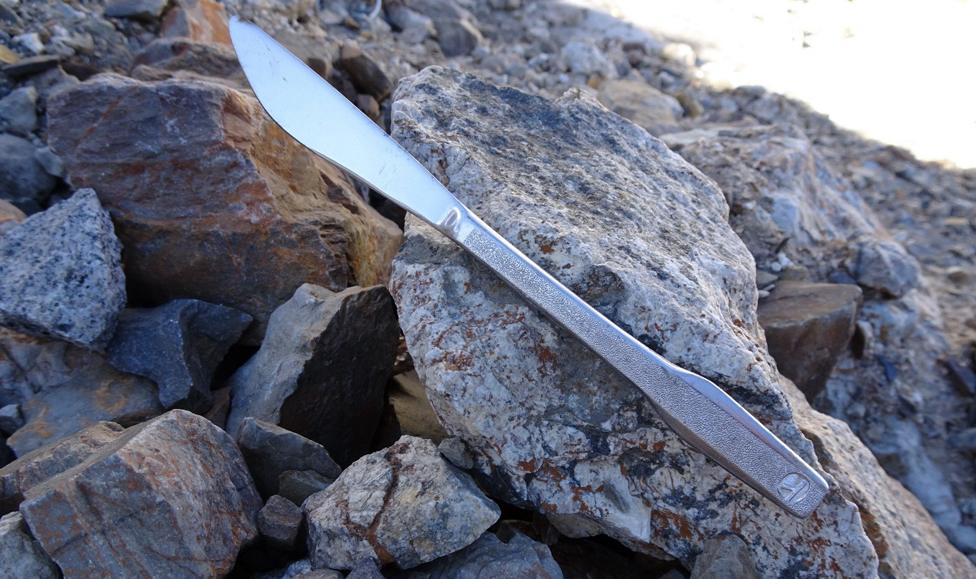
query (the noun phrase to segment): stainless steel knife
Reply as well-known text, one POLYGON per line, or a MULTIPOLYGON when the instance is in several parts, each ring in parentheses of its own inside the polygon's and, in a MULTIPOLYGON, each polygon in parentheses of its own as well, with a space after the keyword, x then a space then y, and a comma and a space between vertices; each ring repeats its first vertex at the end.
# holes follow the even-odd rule
POLYGON ((754 417, 708 379, 674 365, 629 335, 552 277, 470 211, 404 149, 310 68, 258 27, 233 17, 230 24, 231 39, 246 77, 266 112, 289 134, 317 154, 348 171, 409 212, 426 221, 476 257, 552 319, 562 325, 638 387, 653 402, 661 417, 687 442, 793 515, 805 517, 812 513, 829 489, 824 479, 754 417))

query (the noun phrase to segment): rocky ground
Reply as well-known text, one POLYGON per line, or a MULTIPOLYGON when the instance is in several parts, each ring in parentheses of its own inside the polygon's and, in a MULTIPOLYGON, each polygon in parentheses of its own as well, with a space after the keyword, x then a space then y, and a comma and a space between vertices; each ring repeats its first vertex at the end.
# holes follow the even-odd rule
POLYGON ((0 575, 13 577, 108 576, 312 578, 335 577, 976 577, 976 243, 976 174, 918 161, 905 151, 861 138, 797 102, 753 86, 721 91, 702 81, 694 51, 601 13, 557 2, 394 0, 382 3, 299 0, 0 0, 0 575), (264 26, 392 135, 492 226, 627 331, 666 357, 715 381, 827 477, 832 491, 810 519, 793 519, 678 439, 639 392, 447 240, 292 141, 266 116, 247 86, 228 42, 227 14, 239 14, 264 26))

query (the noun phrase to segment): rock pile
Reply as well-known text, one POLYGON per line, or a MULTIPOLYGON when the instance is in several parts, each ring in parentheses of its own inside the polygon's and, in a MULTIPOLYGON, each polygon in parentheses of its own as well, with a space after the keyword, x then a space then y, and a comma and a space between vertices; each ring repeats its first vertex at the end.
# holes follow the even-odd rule
POLYGON ((81 3, 0 1, 0 421, 0 575, 15 577, 132 576, 303 578, 563 577, 972 576, 976 573, 975 361, 976 255, 973 244, 976 178, 849 134, 803 105, 753 86, 721 91, 700 80, 692 47, 656 37, 603 13, 560 2, 393 0, 380 3, 331 0, 97 0, 81 3), (832 490, 810 519, 795 520, 676 437, 638 390, 445 238, 293 141, 267 117, 244 80, 226 31, 229 12, 257 21, 386 130, 489 224, 638 340, 722 387, 828 479, 832 490))

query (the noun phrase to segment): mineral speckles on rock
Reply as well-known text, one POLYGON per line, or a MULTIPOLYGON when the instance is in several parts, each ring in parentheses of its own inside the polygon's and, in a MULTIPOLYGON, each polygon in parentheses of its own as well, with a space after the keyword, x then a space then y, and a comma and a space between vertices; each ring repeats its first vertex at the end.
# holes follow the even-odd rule
MULTIPOLYGON (((713 378, 810 462, 815 460, 811 447, 794 422, 756 321, 753 259, 726 222, 728 207, 719 189, 649 134, 575 93, 554 103, 447 70, 432 68, 400 82, 394 106, 394 135, 458 196, 504 236, 615 321, 673 361, 713 378)), ((812 520, 796 521, 687 446, 658 420, 648 400, 577 342, 536 312, 493 276, 429 228, 411 220, 391 283, 407 342, 430 401, 449 434, 463 438, 475 456, 475 467, 498 496, 523 507, 563 516, 563 527, 608 534, 635 548, 658 548, 689 562, 707 538, 735 525, 746 538, 761 573, 776 574, 801 563, 815 573, 872 574, 877 562, 853 505, 830 493, 812 520)))
POLYGON ((314 567, 352 569, 365 559, 375 560, 381 564, 395 563, 405 570, 458 550, 474 542, 500 516, 499 508, 481 492, 470 477, 447 463, 429 440, 405 436, 391 447, 363 457, 347 468, 329 488, 308 498, 304 505, 309 527, 309 548, 314 567))
POLYGON ((100 349, 106 345, 114 330, 117 318, 126 301, 125 280, 121 265, 121 247, 108 214, 101 206, 94 190, 83 189, 75 193, 71 198, 29 218, 0 237, 0 324, 36 335, 58 338, 86 347, 100 349))

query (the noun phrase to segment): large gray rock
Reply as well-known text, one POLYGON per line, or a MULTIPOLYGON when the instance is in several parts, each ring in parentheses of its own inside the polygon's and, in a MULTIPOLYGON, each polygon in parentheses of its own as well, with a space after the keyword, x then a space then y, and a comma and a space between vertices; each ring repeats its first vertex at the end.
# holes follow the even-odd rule
POLYGON ((809 280, 856 282, 864 289, 864 302, 858 317, 857 348, 843 352, 814 406, 847 422, 879 459, 886 470, 916 494, 955 543, 976 550, 976 527, 966 525, 959 506, 976 498, 976 463, 949 442, 953 434, 971 422, 967 412, 970 394, 959 392, 945 375, 940 362, 952 357, 951 346, 931 283, 920 275, 919 264, 890 234, 848 181, 838 176, 832 166, 801 130, 789 125, 757 126, 708 125, 690 132, 665 135, 666 142, 720 185, 731 205, 730 223, 751 250, 761 271, 774 272, 781 268, 804 271, 809 280))
POLYGON ((340 464, 347 464, 366 453, 381 416, 385 386, 391 375, 398 336, 398 328, 393 301, 385 287, 351 288, 339 293, 306 283, 271 316, 266 337, 260 350, 228 381, 234 392, 226 429, 236 436, 246 417, 253 417, 276 424, 322 444, 340 464))
POLYGON ((29 489, 20 510, 37 540, 67 576, 130 576, 134 570, 158 576, 202 577, 223 576, 231 570, 241 547, 258 536, 255 521, 261 502, 242 458, 230 437, 203 417, 181 410, 173 410, 158 418, 129 429, 112 442, 100 448, 82 464, 29 489))
POLYGON ((230 348, 241 336, 252 320, 251 316, 232 308, 197 300, 175 300, 157 308, 124 310, 119 319, 118 326, 108 348, 108 361, 121 371, 146 377, 154 381, 158 387, 160 403, 166 408, 179 407, 200 413, 207 411, 212 404, 211 381, 215 370, 230 348))
POLYGON ((12 578, 49 579, 56 579, 61 576, 58 568, 34 540, 26 526, 21 513, 10 513, 0 518, 0 576, 12 578))
MULTIPOLYGON (((808 574, 874 575, 878 555, 863 527, 858 508, 842 496, 848 486, 835 485, 812 518, 797 521, 679 440, 658 418, 648 400, 564 331, 553 325, 486 270, 430 228, 412 220, 391 281, 408 346, 433 407, 449 434, 462 438, 475 455, 475 468, 499 497, 553 517, 562 531, 579 535, 605 533, 640 551, 658 548, 690 565, 708 538, 733 529, 745 539, 761 575, 778 575, 800 565, 808 574)), ((647 133, 574 92, 554 103, 442 69, 432 68, 400 82, 393 111, 394 135, 448 187, 510 241, 628 331, 671 360, 713 379, 808 461, 818 462, 793 413, 805 405, 801 397, 788 404, 782 390, 794 387, 779 377, 765 346, 755 312, 756 288, 753 257, 727 224, 728 206, 720 189, 647 133)), ((886 478, 875 466, 866 465, 873 477, 886 478)), ((933 551, 927 555, 945 562, 949 556, 933 551)), ((858 442, 851 436, 842 442, 857 450, 858 442)), ((882 493, 877 502, 883 505, 894 497, 882 493)), ((912 549, 904 540, 888 548, 912 549)))
POLYGON ((431 441, 405 435, 391 447, 365 456, 349 466, 329 488, 308 498, 303 505, 309 529, 308 545, 314 568, 352 569, 365 560, 373 560, 382 565, 396 562, 402 569, 408 569, 458 550, 474 542, 499 517, 500 509, 480 491, 470 476, 452 466, 443 459, 431 441))
POLYGON ((29 218, 0 237, 0 324, 29 333, 62 339, 86 347, 101 348, 106 345, 114 329, 117 317, 126 301, 124 274, 121 267, 121 245, 116 237, 108 213, 102 208, 94 190, 84 189, 75 193, 71 198, 29 218))
POLYGON ((81 463, 102 447, 116 439, 124 429, 120 425, 109 422, 100 422, 84 429, 70 436, 20 457, 0 470, 0 515, 16 509, 29 489, 81 463))
POLYGON ((794 382, 811 401, 822 391, 838 358, 847 346, 854 331, 856 317, 861 300, 861 291, 856 285, 838 284, 819 284, 787 281, 778 283, 769 297, 760 302, 758 310, 759 321, 764 330, 770 353, 775 358, 779 371, 794 382))
POLYGON ((418 568, 405 576, 410 579, 517 579, 531 577, 539 579, 561 579, 563 574, 547 546, 531 539, 516 531, 508 541, 503 542, 494 533, 486 533, 472 544, 459 551, 418 568))
POLYGON ((329 479, 334 479, 339 476, 341 469, 332 459, 323 446, 300 435, 275 425, 249 417, 244 420, 239 432, 237 442, 259 491, 265 496, 279 493, 279 481, 286 472, 296 471, 300 472, 311 471, 329 479))
POLYGON ((68 180, 76 187, 95 186, 112 216, 126 250, 126 275, 130 286, 158 304, 176 298, 194 298, 233 307, 252 315, 256 321, 244 338, 259 344, 269 315, 304 283, 314 283, 337 291, 356 284, 367 286, 387 281, 390 261, 400 242, 400 229, 371 209, 345 175, 283 133, 251 95, 205 79, 144 82, 106 73, 54 94, 48 102, 48 130, 51 148, 64 160, 68 180))
POLYGON ((37 338, 0 328, 0 398, 5 398, 7 403, 19 403, 25 424, 8 439, 8 445, 20 456, 101 421, 112 421, 128 426, 162 413, 155 386, 150 380, 116 371, 101 354, 60 341, 37 338))
POLYGON ((29 212, 39 211, 57 182, 55 178, 48 174, 35 158, 35 148, 30 141, 14 135, 0 134, 0 197, 29 212))

